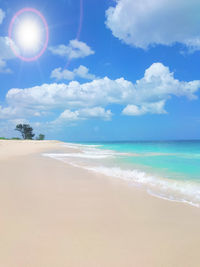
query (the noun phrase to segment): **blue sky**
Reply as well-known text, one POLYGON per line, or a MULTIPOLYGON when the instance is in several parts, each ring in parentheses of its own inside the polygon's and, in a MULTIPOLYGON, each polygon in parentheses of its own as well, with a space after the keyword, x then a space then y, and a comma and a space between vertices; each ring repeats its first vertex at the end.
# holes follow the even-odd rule
POLYGON ((17 136, 14 130, 16 123, 30 123, 34 129, 36 134, 44 133, 48 139, 56 139, 74 141, 138 140, 189 139, 200 139, 200 111, 199 107, 200 69, 200 3, 196 0, 189 1, 183 0, 170 1, 126 0, 110 1, 86 0, 63 0, 25 1, 0 0, 0 79, 1 83, 0 104, 0 136, 17 136), (31 7, 37 9, 44 15, 49 27, 49 39, 48 46, 43 55, 35 61, 26 62, 15 56, 10 47, 10 43, 17 41, 8 39, 8 30, 10 22, 15 13, 25 7, 31 7))

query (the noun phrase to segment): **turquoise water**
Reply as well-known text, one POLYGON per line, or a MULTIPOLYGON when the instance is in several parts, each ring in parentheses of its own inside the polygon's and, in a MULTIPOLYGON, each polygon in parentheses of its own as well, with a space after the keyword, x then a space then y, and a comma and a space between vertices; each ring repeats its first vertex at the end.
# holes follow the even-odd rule
POLYGON ((71 152, 48 154, 45 155, 70 164, 74 166, 86 169, 93 172, 97 172, 111 177, 128 181, 129 184, 139 186, 146 190, 149 194, 169 200, 187 203, 200 208, 200 141, 166 141, 164 142, 118 142, 96 143, 86 143, 82 144, 78 143, 66 143, 64 146, 77 149, 71 152))
POLYGON ((99 148, 125 153, 130 153, 127 157, 122 157, 120 160, 125 163, 133 164, 133 166, 141 167, 141 168, 150 172, 161 174, 165 177, 172 179, 176 179, 200 181, 200 141, 166 141, 162 142, 121 142, 99 143, 95 143, 99 145, 99 148), (131 156, 131 152, 136 155, 131 156))

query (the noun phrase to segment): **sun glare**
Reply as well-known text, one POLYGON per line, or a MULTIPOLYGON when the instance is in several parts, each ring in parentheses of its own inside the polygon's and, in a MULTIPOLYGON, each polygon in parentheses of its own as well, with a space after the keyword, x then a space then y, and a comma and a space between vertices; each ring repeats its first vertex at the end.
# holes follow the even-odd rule
POLYGON ((20 22, 16 30, 16 33, 17 41, 19 45, 23 50, 28 51, 34 51, 38 49, 41 41, 41 33, 39 25, 34 21, 32 20, 25 20, 21 22, 20 22))
POLYGON ((12 50, 17 57, 24 61, 33 61, 38 59, 45 51, 47 47, 49 37, 48 26, 46 21, 43 15, 36 9, 27 7, 20 10, 14 15, 10 23, 9 28, 9 38, 13 41, 10 44, 12 50))

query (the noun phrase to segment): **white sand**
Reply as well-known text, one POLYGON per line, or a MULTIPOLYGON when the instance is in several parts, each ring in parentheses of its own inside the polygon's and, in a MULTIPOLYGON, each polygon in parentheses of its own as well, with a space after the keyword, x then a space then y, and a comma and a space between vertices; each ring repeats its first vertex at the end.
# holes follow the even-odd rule
POLYGON ((69 150, 61 147, 61 143, 54 141, 0 141, 0 266, 5 267, 146 267, 200 267, 199 249, 200 245, 200 209, 183 204, 171 202, 152 197, 141 190, 130 186, 124 182, 89 172, 49 158, 42 157, 40 152, 69 150))

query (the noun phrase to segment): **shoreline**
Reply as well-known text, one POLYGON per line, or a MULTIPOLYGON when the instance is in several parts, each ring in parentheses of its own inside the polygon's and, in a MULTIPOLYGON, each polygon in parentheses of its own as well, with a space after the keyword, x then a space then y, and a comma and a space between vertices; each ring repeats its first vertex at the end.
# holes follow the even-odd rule
POLYGON ((184 204, 164 200, 148 195, 142 188, 130 187, 126 182, 116 179, 108 178, 101 174, 90 172, 50 158, 43 157, 41 153, 70 151, 76 151, 71 148, 63 147, 61 142, 53 141, 4 141, 3 146, 0 140, 0 164, 1 176, 0 180, 1 238, 0 265, 6 267, 20 266, 21 267, 32 266, 64 267, 69 266, 92 267, 105 266, 103 267, 140 266, 149 267, 172 266, 181 267, 196 266, 200 264, 199 256, 200 236, 199 230, 200 218, 200 210, 184 204))
MULTIPOLYGON (((108 148, 93 144, 89 145, 85 144, 67 143, 63 143, 63 146, 69 149, 74 149, 74 151, 65 153, 45 153, 44 156, 45 156, 68 163, 76 167, 88 170, 93 173, 98 173, 114 179, 120 179, 127 182, 131 186, 141 187, 149 194, 155 197, 174 202, 183 203, 200 209, 200 184, 194 180, 169 179, 171 178, 166 177, 155 168, 154 171, 147 170, 146 166, 138 165, 140 166, 124 163, 123 156, 128 157, 134 155, 134 158, 141 154, 133 154, 125 151, 121 152, 108 148)), ((156 153, 157 156, 161 155, 162 156, 167 153, 156 153)))

